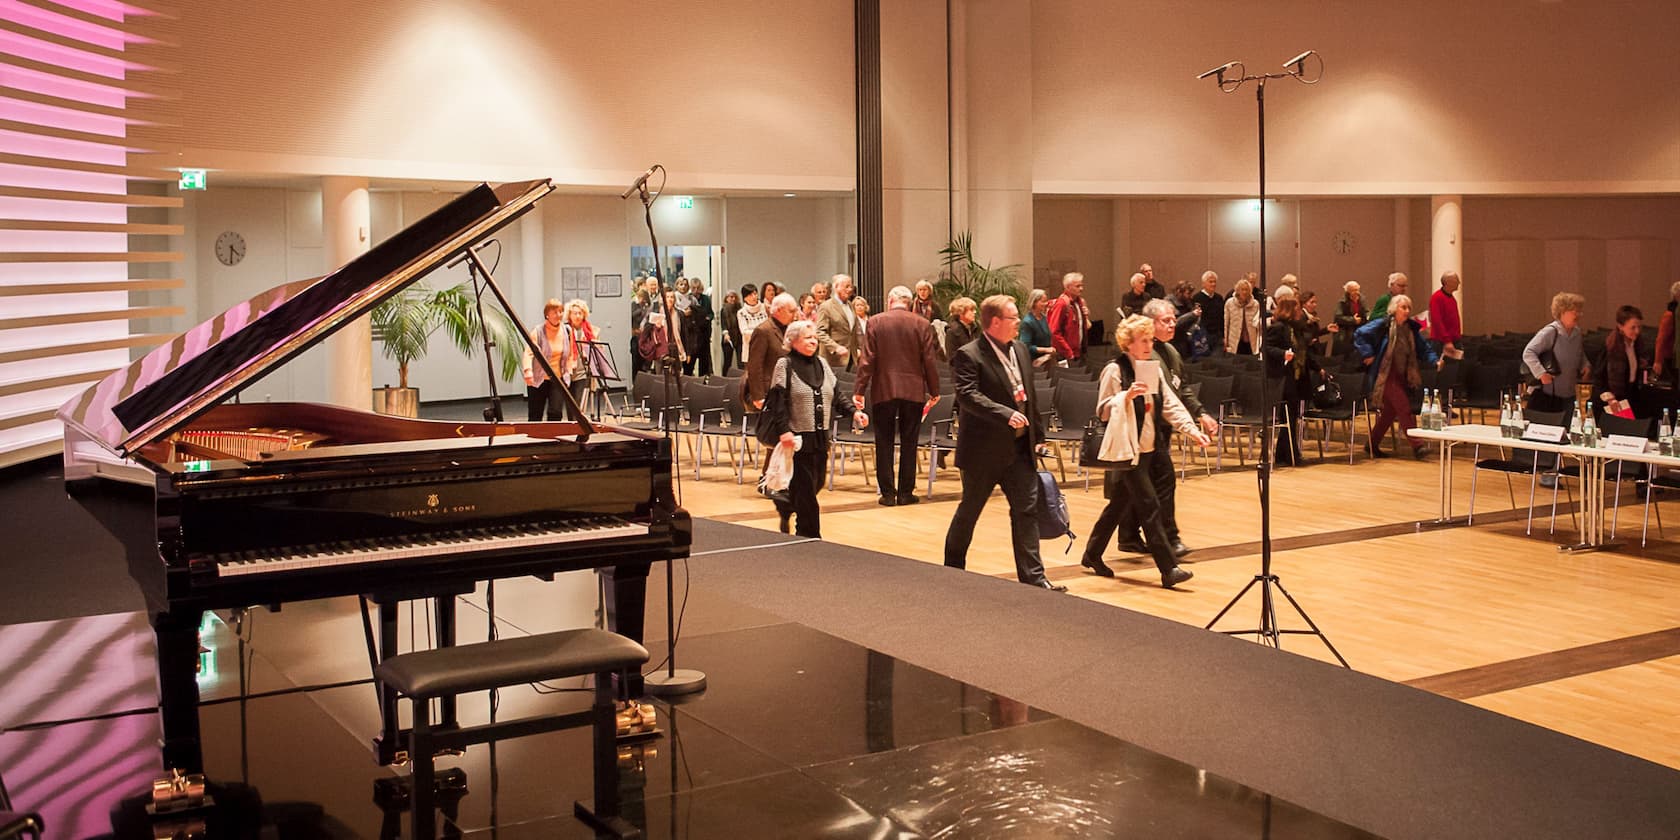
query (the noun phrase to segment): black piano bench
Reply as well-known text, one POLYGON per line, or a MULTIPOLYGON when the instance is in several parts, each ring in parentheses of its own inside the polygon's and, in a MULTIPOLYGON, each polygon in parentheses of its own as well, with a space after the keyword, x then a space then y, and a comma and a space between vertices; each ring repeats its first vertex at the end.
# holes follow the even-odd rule
POLYGON ((434 755, 440 750, 582 726, 593 727, 593 808, 576 803, 575 815, 595 830, 623 838, 638 838, 641 832, 619 818, 615 698, 611 674, 644 665, 650 656, 643 646, 622 636, 593 627, 407 653, 387 659, 375 671, 376 680, 412 701, 413 722, 409 743, 413 837, 432 840, 435 835, 434 786, 434 755), (431 726, 429 700, 525 683, 595 674, 594 704, 588 711, 559 715, 530 717, 492 724, 437 730, 431 726))

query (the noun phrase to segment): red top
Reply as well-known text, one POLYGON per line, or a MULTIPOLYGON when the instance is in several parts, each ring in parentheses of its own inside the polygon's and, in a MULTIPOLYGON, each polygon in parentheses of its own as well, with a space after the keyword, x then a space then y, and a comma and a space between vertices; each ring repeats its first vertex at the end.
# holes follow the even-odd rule
POLYGON ((1431 338, 1439 342, 1457 344, 1462 338, 1462 329, 1459 314, 1459 307, 1455 297, 1442 289, 1437 289, 1431 296, 1429 306, 1429 326, 1431 338))
POLYGON ((1052 343, 1058 357, 1062 359, 1079 359, 1084 356, 1086 324, 1090 323, 1083 299, 1070 299, 1065 293, 1052 303, 1047 313, 1047 320, 1051 333, 1052 343))

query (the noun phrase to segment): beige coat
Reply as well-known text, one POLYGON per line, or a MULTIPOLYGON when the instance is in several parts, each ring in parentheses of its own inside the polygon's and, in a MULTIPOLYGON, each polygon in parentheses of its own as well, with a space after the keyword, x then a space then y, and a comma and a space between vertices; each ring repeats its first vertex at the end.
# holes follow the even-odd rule
POLYGON ((844 303, 831 296, 817 310, 814 317, 819 341, 819 351, 834 369, 845 369, 857 353, 857 334, 853 320, 855 316, 848 303, 844 303), (840 348, 847 350, 845 356, 839 353, 840 348))

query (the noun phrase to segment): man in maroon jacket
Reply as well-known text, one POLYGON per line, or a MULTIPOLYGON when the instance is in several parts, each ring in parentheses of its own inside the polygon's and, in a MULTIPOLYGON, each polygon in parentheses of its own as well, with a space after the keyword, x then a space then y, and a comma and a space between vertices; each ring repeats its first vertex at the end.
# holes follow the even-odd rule
POLYGON ((1047 314, 1047 320, 1052 336, 1052 343, 1059 359, 1074 362, 1082 361, 1086 351, 1086 337, 1090 322, 1088 307, 1082 298, 1084 279, 1082 273, 1072 272, 1063 276, 1064 292, 1052 304, 1047 314))
POLYGON ((855 384, 854 403, 861 411, 868 405, 875 430, 875 455, 879 504, 886 506, 913 504, 920 500, 913 492, 916 475, 916 448, 922 416, 939 401, 939 381, 931 323, 910 311, 912 292, 903 285, 893 287, 886 295, 886 311, 869 319, 861 351, 855 384), (893 471, 893 451, 895 439, 899 449, 899 469, 896 484, 893 471))

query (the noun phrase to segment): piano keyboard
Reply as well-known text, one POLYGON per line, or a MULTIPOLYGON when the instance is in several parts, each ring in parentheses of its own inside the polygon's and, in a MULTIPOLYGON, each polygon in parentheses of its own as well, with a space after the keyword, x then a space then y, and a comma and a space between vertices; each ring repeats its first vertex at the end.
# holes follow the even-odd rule
POLYGON ((337 566, 460 554, 486 550, 501 550, 648 535, 649 526, 629 522, 615 517, 601 516, 550 522, 467 529, 458 531, 402 536, 384 540, 360 540, 268 550, 243 551, 210 556, 218 575, 224 577, 255 575, 337 566))

